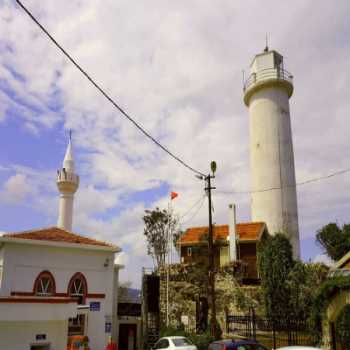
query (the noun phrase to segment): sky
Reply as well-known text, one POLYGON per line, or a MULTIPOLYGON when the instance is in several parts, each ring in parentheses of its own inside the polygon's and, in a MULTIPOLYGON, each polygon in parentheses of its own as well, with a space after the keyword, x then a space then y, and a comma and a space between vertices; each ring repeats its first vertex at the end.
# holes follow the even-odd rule
MULTIPOLYGON (((264 49, 267 34, 270 48, 283 54, 285 68, 294 75, 294 93, 290 102, 297 182, 349 168, 350 65, 350 4, 348 0, 327 1, 295 0, 291 7, 290 2, 275 0, 217 0, 181 0, 177 1, 159 0, 84 0, 22 0, 25 4, 57 40, 106 91, 155 138, 191 166, 205 173, 209 172, 212 159, 218 163, 213 193, 213 223, 224 224, 228 223, 228 204, 236 203, 238 222, 250 221, 250 194, 221 193, 250 190, 249 137, 249 114, 243 102, 242 69, 248 74, 252 58, 264 49)), ((57 169, 61 167, 69 133, 72 129, 77 172, 80 176, 80 187, 75 197, 73 231, 116 244, 123 249, 117 261, 126 265, 120 278, 139 287, 142 267, 152 267, 152 260, 148 257, 142 219, 145 209, 168 208, 170 190, 180 195, 172 201, 173 211, 179 216, 183 228, 207 224, 208 209, 206 201, 202 201, 205 186, 193 173, 175 161, 146 138, 107 101, 58 50, 19 7, 12 1, 0 0, 0 232, 11 232, 51 226, 57 223, 59 197, 55 180, 57 169)), ((336 222, 340 225, 349 222, 350 202, 350 173, 297 187, 302 259, 306 261, 324 260, 323 250, 315 243, 315 234, 325 223, 336 222)))

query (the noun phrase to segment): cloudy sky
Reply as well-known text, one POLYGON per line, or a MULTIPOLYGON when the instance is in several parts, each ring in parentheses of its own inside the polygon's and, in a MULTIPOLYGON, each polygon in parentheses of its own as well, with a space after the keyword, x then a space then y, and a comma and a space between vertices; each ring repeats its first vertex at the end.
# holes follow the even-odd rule
MULTIPOLYGON (((159 0, 68 0, 57 1, 22 0, 55 37, 107 92, 158 140, 196 169, 208 173, 210 160, 216 160, 218 165, 214 197, 214 223, 227 224, 227 207, 230 202, 238 205, 238 222, 250 221, 249 194, 224 194, 219 192, 250 190, 248 111, 242 101, 242 69, 247 70, 254 55, 263 50, 267 32, 270 48, 276 49, 285 57, 285 66, 294 76, 295 92, 290 102, 297 177, 298 182, 350 167, 349 125, 350 107, 349 89, 350 83, 350 4, 348 0, 327 1, 295 0, 291 3, 286 1, 181 0, 177 1, 159 0)), ((126 266, 121 279, 130 280, 138 287, 142 266, 153 266, 146 254, 142 217, 145 208, 168 207, 170 190, 178 192, 179 196, 173 203, 175 212, 181 217, 183 227, 207 224, 207 202, 202 203, 203 185, 192 172, 177 163, 148 140, 101 96, 77 70, 62 55, 13 1, 0 0, 0 232, 17 231, 57 224, 58 196, 55 181, 56 171, 61 165, 67 142, 68 129, 72 129, 78 170, 81 177, 81 185, 76 195, 74 219, 74 231, 118 244, 124 250, 121 259, 126 266)), ((298 197, 302 258, 306 260, 320 259, 321 250, 315 243, 315 232, 330 221, 342 224, 350 221, 350 173, 298 187, 298 197)))

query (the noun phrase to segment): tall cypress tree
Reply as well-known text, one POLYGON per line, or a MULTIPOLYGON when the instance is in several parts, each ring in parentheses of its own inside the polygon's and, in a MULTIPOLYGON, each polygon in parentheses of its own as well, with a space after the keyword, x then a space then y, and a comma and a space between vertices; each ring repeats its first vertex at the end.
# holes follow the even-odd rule
POLYGON ((288 280, 288 276, 294 264, 292 252, 292 247, 286 235, 278 233, 274 236, 270 237, 261 244, 259 251, 259 269, 261 277, 261 286, 264 298, 267 317, 274 322, 285 318, 290 312, 290 293, 287 281, 288 280))

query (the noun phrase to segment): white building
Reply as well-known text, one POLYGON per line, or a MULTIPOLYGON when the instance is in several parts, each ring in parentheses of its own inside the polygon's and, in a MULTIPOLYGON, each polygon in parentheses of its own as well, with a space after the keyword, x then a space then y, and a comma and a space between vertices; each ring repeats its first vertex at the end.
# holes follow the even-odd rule
POLYGON ((58 172, 58 185, 61 193, 59 221, 59 227, 52 227, 16 233, 10 233, 0 237, 0 350, 66 350, 68 341, 74 335, 88 336, 90 350, 105 350, 110 336, 116 341, 118 331, 117 326, 117 294, 119 266, 114 264, 115 254, 121 250, 116 246, 72 233, 66 226, 72 226, 73 195, 78 186, 79 178, 74 173, 74 163, 72 155, 71 144, 69 144, 62 170, 58 172))
POLYGON ((250 75, 244 86, 244 101, 249 109, 250 121, 250 152, 252 183, 251 207, 252 211, 252 221, 262 221, 266 223, 270 234, 281 232, 287 234, 293 247, 293 253, 296 258, 300 256, 298 217, 293 145, 291 126, 289 100, 293 92, 293 78, 284 68, 283 57, 275 51, 266 48, 264 52, 255 56, 250 68, 250 75))

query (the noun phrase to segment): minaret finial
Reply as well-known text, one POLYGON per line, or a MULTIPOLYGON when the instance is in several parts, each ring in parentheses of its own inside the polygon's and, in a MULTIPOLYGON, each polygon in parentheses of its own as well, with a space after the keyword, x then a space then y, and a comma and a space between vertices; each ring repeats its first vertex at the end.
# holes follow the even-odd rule
POLYGON ((69 140, 71 143, 72 137, 72 129, 69 129, 69 140))
POLYGON ((265 43, 266 45, 264 51, 264 52, 268 52, 269 51, 268 42, 268 34, 266 33, 265 39, 265 43))

